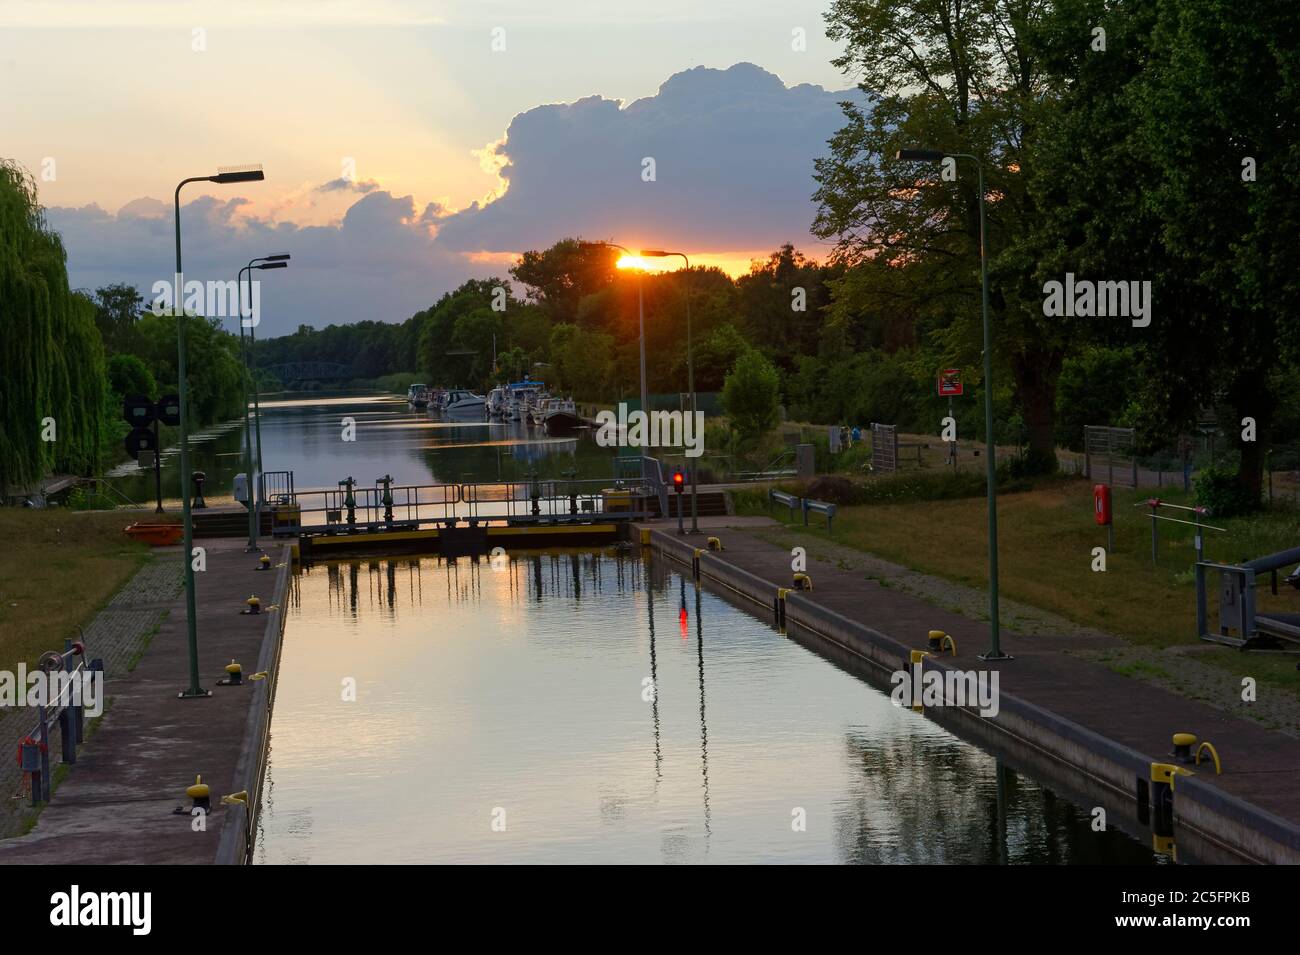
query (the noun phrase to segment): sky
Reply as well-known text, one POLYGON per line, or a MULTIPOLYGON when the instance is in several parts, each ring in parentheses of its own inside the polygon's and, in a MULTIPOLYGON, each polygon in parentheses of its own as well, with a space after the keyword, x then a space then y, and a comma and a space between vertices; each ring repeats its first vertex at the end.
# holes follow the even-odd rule
POLYGON ((858 95, 830 61, 839 51, 825 35, 826 0, 674 0, 622 5, 604 0, 313 0, 224 0, 218 3, 141 0, 0 0, 0 152, 33 173, 50 225, 63 235, 74 288, 126 281, 146 292, 173 273, 172 192, 179 179, 242 163, 262 163, 266 181, 234 185, 193 184, 181 194, 186 279, 227 280, 254 256, 289 252, 293 263, 262 282, 260 335, 364 319, 402 321, 469 277, 502 276, 518 254, 571 236, 674 249, 737 274, 787 240, 817 259, 829 248, 810 235, 813 162, 842 121, 838 102, 858 95))

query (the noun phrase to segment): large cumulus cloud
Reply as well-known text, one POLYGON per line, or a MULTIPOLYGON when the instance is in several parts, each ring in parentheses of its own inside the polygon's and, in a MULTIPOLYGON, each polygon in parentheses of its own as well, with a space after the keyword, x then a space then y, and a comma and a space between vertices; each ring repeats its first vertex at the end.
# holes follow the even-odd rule
POLYGON ((700 67, 674 75, 653 95, 621 108, 617 102, 595 96, 569 104, 541 106, 515 117, 497 150, 508 189, 503 197, 449 217, 439 237, 445 247, 468 250, 515 250, 543 245, 560 235, 582 234, 594 238, 635 234, 644 240, 705 251, 770 248, 784 241, 806 241, 813 216, 813 161, 844 120, 838 103, 858 94, 808 85, 787 88, 777 76, 745 62, 722 71, 700 67), (642 181, 643 159, 654 158, 656 182, 642 181))

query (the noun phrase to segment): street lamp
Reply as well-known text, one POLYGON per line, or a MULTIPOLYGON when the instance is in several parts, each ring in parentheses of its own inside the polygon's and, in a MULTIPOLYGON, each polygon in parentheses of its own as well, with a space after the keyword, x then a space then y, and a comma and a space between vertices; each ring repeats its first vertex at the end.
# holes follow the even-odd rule
MULTIPOLYGON (((646 372, 646 359, 644 319, 643 271, 638 269, 638 311, 640 362, 640 392, 641 408, 644 413, 649 414, 646 372)), ((587 250, 607 248, 617 249, 630 258, 636 258, 626 247, 609 242, 579 242, 580 248, 587 250)))
POLYGON ((989 546, 989 592, 991 648, 979 657, 985 661, 1013 659, 1000 650, 1000 629, 998 587, 998 561, 995 446, 994 442, 991 373, 991 331, 990 327, 984 180, 982 162, 972 154, 950 153, 926 149, 900 149, 895 156, 898 161, 940 162, 949 157, 967 159, 976 164, 979 196, 979 239, 981 270, 983 335, 983 364, 986 440, 987 512, 989 546))
MULTIPOLYGON (((638 268, 638 309, 640 376, 640 395, 641 409, 648 419, 649 413, 646 367, 646 351, 644 321, 644 271, 638 268)), ((628 258, 636 258, 626 247, 609 242, 580 242, 579 247, 586 250, 613 248, 619 250, 628 258)), ((641 480, 645 481, 646 475, 645 456, 644 451, 639 455, 641 480)))
MULTIPOLYGON (((244 342, 243 279, 244 273, 255 269, 259 270, 285 268, 290 257, 287 253, 253 259, 238 273, 239 319, 241 350, 253 392, 253 403, 257 426, 257 473, 261 473, 260 411, 258 404, 256 384, 253 375, 254 362, 251 343, 255 324, 249 324, 250 344, 246 350, 244 342)), ((245 455, 249 513, 249 539, 246 552, 260 551, 257 539, 260 528, 260 513, 261 497, 255 491, 252 443, 252 430, 249 423, 249 402, 245 393, 244 408, 245 455)), ((252 300, 251 274, 250 276, 250 308, 252 300)))
MULTIPOLYGON (((696 394, 693 379, 693 359, 691 317, 690 273, 691 265, 685 253, 660 250, 641 250, 640 256, 658 258, 674 256, 680 256, 684 261, 687 274, 686 309, 688 374, 688 391, 690 395, 690 411, 692 428, 696 420, 696 394)), ((696 463, 688 461, 687 465, 690 473, 691 497, 692 534, 698 534, 697 475, 696 463)))
POLYGON ((201 688, 199 680, 195 585, 193 562, 193 532, 190 497, 185 483, 189 478, 189 466, 187 412, 187 386, 185 316, 182 304, 184 289, 181 240, 180 195, 182 187, 193 182, 210 182, 224 184, 259 181, 264 180, 264 172, 259 166, 220 167, 215 175, 185 178, 177 185, 174 195, 175 251, 175 272, 173 290, 173 313, 177 318, 180 469, 181 477, 185 583, 190 680, 190 686, 178 694, 181 699, 208 697, 210 693, 201 688))

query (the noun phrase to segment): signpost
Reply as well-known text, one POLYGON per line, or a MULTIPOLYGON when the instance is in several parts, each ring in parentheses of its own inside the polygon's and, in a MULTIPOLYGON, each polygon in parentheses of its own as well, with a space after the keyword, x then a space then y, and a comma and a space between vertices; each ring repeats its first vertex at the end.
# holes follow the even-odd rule
MULTIPOLYGON (((938 393, 940 397, 948 397, 949 417, 955 419, 953 412, 953 397, 963 395, 964 391, 961 376, 961 370, 951 368, 940 371, 938 379, 938 393)), ((950 442, 949 459, 955 470, 957 466, 957 444, 954 436, 954 440, 950 442)))
POLYGON ((161 497, 161 462, 159 425, 177 426, 180 422, 179 395, 164 395, 156 404, 146 396, 134 395, 125 397, 123 407, 123 418, 133 427, 124 440, 125 451, 144 468, 152 468, 154 472, 157 503, 155 513, 164 513, 161 497))

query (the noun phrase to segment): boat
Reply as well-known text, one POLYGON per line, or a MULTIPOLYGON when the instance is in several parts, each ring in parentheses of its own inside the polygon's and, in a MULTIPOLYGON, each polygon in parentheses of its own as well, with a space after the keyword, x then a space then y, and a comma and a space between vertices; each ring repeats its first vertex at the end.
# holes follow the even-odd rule
POLYGON ((509 421, 528 421, 529 405, 534 397, 545 392, 545 386, 543 382, 526 378, 522 381, 510 383, 506 386, 505 419, 509 421))
POLYGON ((484 397, 465 390, 451 389, 447 393, 440 406, 440 410, 447 415, 459 417, 483 417, 486 404, 484 397))
POLYGON ((168 546, 174 545, 180 541, 183 535, 183 529, 181 524, 158 523, 142 523, 136 522, 124 528, 125 533, 138 541, 146 543, 153 547, 168 546))
POLYGON ((542 393, 537 395, 530 400, 528 407, 528 418, 532 424, 540 427, 543 423, 546 410, 551 400, 553 400, 550 395, 546 393, 542 393))
POLYGON ((505 417, 506 409, 506 389, 498 385, 490 390, 485 400, 485 415, 488 420, 500 420, 505 417))
POLYGON ((430 401, 430 394, 427 385, 420 383, 412 383, 408 389, 407 398, 409 404, 418 409, 422 409, 427 407, 430 401))
POLYGON ((547 434, 569 434, 588 425, 587 422, 578 414, 575 403, 572 399, 561 399, 555 398, 548 402, 543 421, 547 434))

